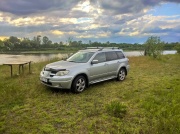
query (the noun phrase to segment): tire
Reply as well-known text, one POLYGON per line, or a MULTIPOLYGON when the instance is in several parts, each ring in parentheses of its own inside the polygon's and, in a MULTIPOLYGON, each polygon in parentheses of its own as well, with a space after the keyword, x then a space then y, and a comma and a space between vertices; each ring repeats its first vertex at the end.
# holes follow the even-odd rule
POLYGON ((117 78, 118 81, 123 81, 126 77, 126 70, 123 68, 121 68, 118 73, 117 78))
POLYGON ((86 78, 84 76, 80 75, 81 76, 77 76, 74 80, 72 84, 72 89, 75 93, 79 93, 83 92, 86 87, 86 78))

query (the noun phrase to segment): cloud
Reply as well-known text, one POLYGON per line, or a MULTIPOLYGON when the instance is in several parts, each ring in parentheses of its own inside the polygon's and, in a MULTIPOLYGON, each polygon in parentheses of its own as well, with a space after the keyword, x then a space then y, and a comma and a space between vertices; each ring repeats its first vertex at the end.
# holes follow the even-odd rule
POLYGON ((149 36, 155 35, 161 37, 167 37, 164 39, 166 40, 166 38, 172 38, 171 37, 179 39, 180 35, 180 25, 178 26, 179 25, 175 26, 171 28, 162 28, 158 26, 144 29, 142 32, 144 35, 151 35, 149 36))
POLYGON ((92 5, 100 8, 103 9, 103 13, 106 15, 115 15, 122 14, 137 13, 141 12, 145 9, 154 7, 155 6, 159 5, 164 2, 171 2, 180 3, 180 1, 178 0, 115 0, 110 2, 109 0, 90 0, 92 5))
POLYGON ((141 12, 142 10, 148 7, 153 6, 159 4, 160 0, 147 0, 149 1, 145 0, 125 0, 127 1, 121 0, 115 0, 111 2, 108 1, 110 0, 102 0, 104 1, 99 0, 98 2, 94 1, 92 1, 90 2, 94 5, 96 5, 103 9, 103 13, 109 15, 107 14, 115 15, 119 14, 136 13, 141 12))
POLYGON ((146 29, 142 32, 144 33, 151 34, 164 33, 168 32, 173 29, 163 29, 159 27, 154 27, 156 28, 146 29))
MULTIPOLYGON (((95 12, 99 13, 101 9, 102 11, 103 9, 104 14, 115 14, 113 15, 120 14, 133 13, 137 13, 143 10, 143 9, 155 6, 163 2, 171 2, 180 3, 180 1, 178 0, 114 0, 110 3, 109 0, 63 0, 50 0, 52 1, 46 0, 16 0, 15 2, 11 0, 1 0, 0 3, 0 11, 5 12, 7 12, 16 15, 28 15, 36 13, 52 11, 58 10, 61 15, 60 11, 65 11, 69 14, 74 7, 83 11, 90 12, 90 10, 95 13, 95 12), (83 8, 80 6, 78 7, 77 5, 82 5, 84 3, 83 8), (90 8, 93 7, 95 8, 90 8)), ((75 12, 73 13, 77 15, 83 13, 81 12, 76 11, 76 14, 75 12)))
POLYGON ((180 1, 178 0, 162 0, 166 2, 171 2, 180 3, 180 1))
POLYGON ((128 42, 128 37, 134 41, 138 39, 153 35, 163 36, 172 35, 177 38, 180 36, 178 33, 180 28, 179 25, 180 24, 179 15, 175 16, 154 16, 147 11, 151 10, 154 6, 161 5, 164 3, 171 2, 179 3, 179 0, 114 0, 110 2, 109 0, 50 0, 52 1, 44 0, 16 0, 16 2, 9 0, 0 0, 0 36, 15 36, 22 37, 26 36, 31 37, 35 36, 39 34, 47 36, 55 40, 55 41, 64 40, 71 36, 75 39, 81 40, 87 40, 91 39, 97 41, 98 39, 103 41, 112 40, 116 41, 125 38, 128 42))
POLYGON ((64 10, 68 10, 75 6, 81 0, 70 0, 66 1, 62 0, 50 0, 52 1, 46 0, 18 0, 14 1, 10 0, 1 0, 0 3, 0 11, 4 12, 8 12, 17 15, 28 15, 34 13, 51 10, 55 9, 64 10))

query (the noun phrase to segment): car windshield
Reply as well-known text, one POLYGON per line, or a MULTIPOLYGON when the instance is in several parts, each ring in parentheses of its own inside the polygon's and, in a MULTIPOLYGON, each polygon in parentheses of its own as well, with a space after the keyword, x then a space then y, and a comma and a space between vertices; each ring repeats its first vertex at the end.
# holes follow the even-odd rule
POLYGON ((95 52, 78 52, 76 53, 69 58, 68 57, 67 61, 72 62, 80 63, 84 63, 88 62, 90 58, 91 58, 94 53, 95 52))

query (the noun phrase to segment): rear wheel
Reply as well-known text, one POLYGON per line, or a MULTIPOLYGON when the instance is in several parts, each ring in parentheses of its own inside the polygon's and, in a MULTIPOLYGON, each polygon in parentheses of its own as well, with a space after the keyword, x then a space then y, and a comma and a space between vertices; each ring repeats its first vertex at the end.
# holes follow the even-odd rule
POLYGON ((75 93, 79 93, 83 92, 86 86, 86 78, 84 76, 80 75, 81 76, 77 76, 74 80, 72 84, 72 88, 75 93))
POLYGON ((118 73, 117 80, 119 81, 123 81, 125 79, 126 75, 126 70, 123 68, 121 68, 118 73))

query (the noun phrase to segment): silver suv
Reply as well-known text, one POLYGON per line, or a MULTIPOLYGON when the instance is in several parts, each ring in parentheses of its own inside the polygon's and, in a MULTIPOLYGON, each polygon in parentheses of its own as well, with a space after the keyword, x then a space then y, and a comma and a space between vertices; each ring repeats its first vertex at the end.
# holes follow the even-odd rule
POLYGON ((79 93, 83 91, 88 85, 107 80, 115 78, 119 81, 123 81, 125 78, 129 70, 129 62, 128 64, 129 59, 125 56, 122 50, 117 48, 89 48, 87 49, 78 51, 78 52, 73 55, 65 61, 60 61, 52 63, 49 64, 44 67, 40 74, 40 79, 43 84, 50 87, 66 89, 72 89, 74 92, 79 93))

